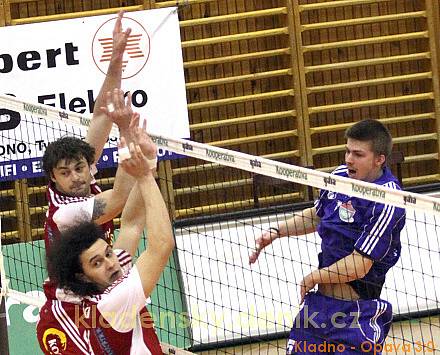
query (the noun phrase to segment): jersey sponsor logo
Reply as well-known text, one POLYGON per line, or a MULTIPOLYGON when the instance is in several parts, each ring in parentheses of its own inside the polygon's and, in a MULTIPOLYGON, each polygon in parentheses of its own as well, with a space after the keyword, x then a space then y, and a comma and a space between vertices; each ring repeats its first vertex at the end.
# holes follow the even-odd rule
POLYGON ((340 201, 338 201, 339 212, 339 216, 341 220, 347 223, 353 223, 354 221, 354 214, 355 216, 356 211, 352 205, 351 200, 346 203, 344 203, 340 201))
POLYGON ((327 196, 328 199, 330 200, 334 200, 336 198, 337 194, 336 192, 328 191, 327 196))
POLYGON ((55 328, 48 328, 44 333, 42 339, 45 349, 51 354, 61 354, 63 350, 66 350, 67 344, 67 338, 65 333, 55 328))

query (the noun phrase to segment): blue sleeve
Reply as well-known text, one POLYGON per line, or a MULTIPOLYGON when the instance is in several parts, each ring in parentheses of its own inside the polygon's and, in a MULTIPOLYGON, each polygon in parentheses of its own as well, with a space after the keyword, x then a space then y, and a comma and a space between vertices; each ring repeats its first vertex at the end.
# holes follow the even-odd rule
POLYGON ((320 190, 320 192, 319 196, 317 200, 315 200, 314 204, 316 211, 317 216, 320 218, 322 218, 324 214, 323 201, 326 197, 328 191, 326 190, 320 190))
POLYGON ((389 250, 394 238, 400 238, 400 231, 403 226, 402 220, 403 221, 405 214, 404 209, 390 205, 378 203, 374 203, 368 212, 365 217, 366 219, 362 232, 355 244, 355 249, 362 254, 376 261, 385 257, 389 250))

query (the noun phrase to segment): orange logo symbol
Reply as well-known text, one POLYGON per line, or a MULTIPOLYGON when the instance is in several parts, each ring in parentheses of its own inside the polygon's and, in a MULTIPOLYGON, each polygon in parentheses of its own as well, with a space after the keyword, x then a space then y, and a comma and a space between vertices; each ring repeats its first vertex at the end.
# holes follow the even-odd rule
POLYGON ((67 338, 65 333, 55 328, 49 328, 44 332, 42 340, 46 350, 51 354, 61 354, 63 350, 66 350, 67 344, 67 338))
MULTIPOLYGON (((123 17, 123 28, 131 27, 132 31, 128 38, 126 47, 123 56, 122 79, 130 78, 138 74, 145 66, 148 61, 150 53, 150 36, 143 26, 137 21, 128 17, 123 17)), ((110 61, 113 48, 112 32, 116 18, 113 18, 103 23, 98 29, 93 39, 92 46, 92 54, 95 64, 102 73, 106 75, 108 66, 110 61)))

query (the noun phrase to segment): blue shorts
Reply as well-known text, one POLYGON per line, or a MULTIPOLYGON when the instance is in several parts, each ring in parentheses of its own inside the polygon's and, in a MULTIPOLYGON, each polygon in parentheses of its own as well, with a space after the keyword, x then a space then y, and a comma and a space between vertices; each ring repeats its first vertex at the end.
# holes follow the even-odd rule
POLYGON ((392 307, 389 302, 379 299, 351 301, 340 300, 322 295, 318 292, 306 294, 304 305, 295 319, 290 333, 287 351, 287 355, 300 354, 342 354, 346 355, 353 354, 382 354, 382 345, 385 340, 390 328, 392 319, 392 307))

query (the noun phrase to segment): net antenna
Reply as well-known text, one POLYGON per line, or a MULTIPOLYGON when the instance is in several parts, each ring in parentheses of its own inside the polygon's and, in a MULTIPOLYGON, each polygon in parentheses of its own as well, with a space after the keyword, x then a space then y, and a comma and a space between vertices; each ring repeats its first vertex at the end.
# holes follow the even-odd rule
POLYGON ((164 17, 164 18, 161 22, 152 33, 151 37, 153 37, 171 17, 172 16, 177 13, 181 12, 181 11, 189 6, 189 0, 185 0, 181 1, 176 1, 176 5, 175 9, 171 10, 168 14, 168 15, 164 17))

